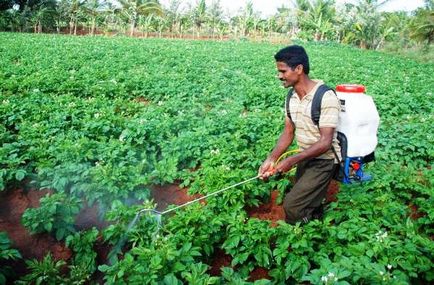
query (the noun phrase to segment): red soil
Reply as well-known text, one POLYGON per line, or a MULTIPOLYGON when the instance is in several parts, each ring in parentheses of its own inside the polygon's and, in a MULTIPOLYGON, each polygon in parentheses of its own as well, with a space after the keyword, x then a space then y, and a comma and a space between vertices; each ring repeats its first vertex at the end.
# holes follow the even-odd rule
POLYGON ((266 279, 270 280, 271 279, 269 275, 269 273, 267 269, 262 267, 257 267, 253 269, 253 270, 250 274, 248 281, 252 281, 251 282, 262 279, 266 279))
POLYGON ((414 205, 415 204, 411 204, 408 206, 410 210, 410 214, 409 215, 412 220, 416 220, 426 215, 425 213, 421 212, 418 210, 418 206, 414 205))
POLYGON ((147 105, 149 105, 151 101, 141 96, 140 97, 136 97, 135 100, 136 102, 141 103, 146 106, 147 105))
MULTIPOLYGON (((157 210, 162 211, 166 209, 170 205, 180 205, 198 198, 202 195, 195 195, 191 196, 187 194, 187 188, 181 188, 175 184, 169 184, 167 185, 159 186, 159 185, 151 187, 151 196, 157 204, 157 210)), ((201 203, 205 203, 204 199, 201 203)))
POLYGON ((337 197, 336 197, 339 191, 339 184, 337 181, 333 180, 332 180, 329 185, 328 190, 326 194, 326 203, 335 202, 337 201, 337 197))
POLYGON ((276 199, 278 198, 279 192, 276 190, 271 192, 271 198, 270 202, 261 205, 257 207, 251 208, 246 209, 248 216, 257 218, 261 220, 268 220, 272 222, 271 226, 273 227, 277 226, 277 221, 281 220, 285 221, 285 212, 282 205, 276 205, 276 199))
MULTIPOLYGON (((270 202, 261 205, 257 207, 249 208, 246 209, 247 213, 248 213, 249 217, 254 217, 263 220, 268 220, 272 222, 271 225, 273 227, 277 226, 277 221, 281 220, 284 221, 286 216, 282 205, 277 205, 276 201, 280 193, 276 190, 271 192, 271 197, 270 202)), ((337 181, 332 180, 328 188, 326 196, 326 203, 334 202, 338 201, 336 195, 337 195, 339 191, 339 185, 337 181)))
POLYGON ((99 212, 99 208, 97 204, 96 203, 89 207, 89 206, 85 201, 84 206, 80 212, 77 216, 75 222, 75 228, 78 230, 87 230, 93 228, 91 227, 95 227, 99 230, 101 230, 105 228, 110 224, 104 220, 101 219, 98 214, 99 212))
MULTIPOLYGON (((218 248, 215 252, 213 256, 211 257, 211 261, 210 265, 211 267, 208 271, 208 273, 212 276, 221 276, 221 269, 224 267, 231 267, 232 257, 224 252, 222 249, 218 248)), ((255 267, 251 273, 250 273, 248 281, 252 281, 251 282, 262 279, 266 279, 270 280, 271 279, 266 268, 260 267, 255 267)))
POLYGON ((211 257, 211 261, 210 265, 211 267, 208 272, 211 276, 220 276, 221 274, 221 269, 224 267, 229 267, 231 266, 232 258, 231 256, 225 253, 222 249, 218 248, 215 252, 213 256, 211 257))
POLYGON ((18 249, 24 259, 31 259, 35 258, 41 260, 50 251, 55 259, 58 260, 62 259, 67 261, 71 256, 71 251, 65 247, 64 243, 58 241, 48 234, 39 234, 31 235, 21 223, 21 219, 22 215, 27 208, 39 207, 39 199, 52 191, 44 190, 39 191, 33 190, 25 191, 22 189, 16 189, 0 193, 0 231, 6 231, 11 242, 11 247, 18 249))

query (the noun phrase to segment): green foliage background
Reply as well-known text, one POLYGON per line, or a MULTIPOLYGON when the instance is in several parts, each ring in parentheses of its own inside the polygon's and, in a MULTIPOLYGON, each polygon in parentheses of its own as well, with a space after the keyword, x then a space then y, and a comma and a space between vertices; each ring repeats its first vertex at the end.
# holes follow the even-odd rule
MULTIPOLYGON (((177 182, 190 188, 190 193, 205 194, 254 176, 260 164, 274 145, 283 125, 283 104, 286 92, 275 78, 274 54, 282 45, 230 41, 226 42, 34 35, 0 33, 0 162, 0 187, 4 192, 23 179, 38 188, 47 188, 98 204, 103 211, 113 209, 109 217, 119 219, 115 227, 108 228, 105 234, 108 243, 116 244, 134 216, 136 208, 119 207, 120 201, 149 198, 149 186, 177 182)), ((331 86, 342 83, 363 83, 377 105, 381 119, 377 160, 369 168, 376 178, 370 183, 342 187, 337 201, 328 205, 325 221, 314 221, 302 227, 283 224, 271 229, 268 222, 248 219, 244 207, 261 203, 268 199, 272 189, 284 190, 287 181, 253 182, 209 200, 206 206, 194 205, 163 221, 163 227, 156 238, 149 220, 141 223, 127 236, 130 249, 118 263, 100 266, 108 284, 140 284, 160 282, 171 284, 182 282, 193 284, 247 284, 248 275, 256 266, 268 268, 274 284, 308 281, 317 284, 326 281, 330 284, 379 283, 402 284, 433 281, 433 178, 432 169, 434 153, 433 113, 434 65, 373 51, 365 51, 341 45, 302 43, 310 54, 312 77, 322 79, 331 86), (206 272, 216 246, 220 247, 233 257, 234 270, 226 269, 220 277, 210 277, 206 272), (415 205, 422 215, 419 219, 411 219, 409 205, 415 205)), ((70 230, 49 228, 61 238, 70 230)), ((59 220, 52 223, 63 225, 66 221, 59 220)), ((41 223, 35 219, 33 228, 41 223)))

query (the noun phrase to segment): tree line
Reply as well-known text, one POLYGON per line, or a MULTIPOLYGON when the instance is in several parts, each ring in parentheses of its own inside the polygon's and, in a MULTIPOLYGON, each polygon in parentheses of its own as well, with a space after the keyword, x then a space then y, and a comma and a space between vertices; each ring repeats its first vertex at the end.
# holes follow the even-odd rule
POLYGON ((360 0, 355 4, 346 4, 337 6, 334 0, 298 0, 288 1, 288 5, 277 9, 275 14, 263 18, 250 1, 234 15, 230 16, 223 12, 220 0, 214 0, 208 3, 203 0, 197 0, 196 4, 182 5, 182 0, 171 0, 166 8, 157 0, 0 0, 0 30, 17 32, 87 34, 126 34, 132 36, 160 36, 225 39, 226 38, 265 38, 280 37, 307 40, 336 42, 350 44, 369 49, 379 49, 387 45, 393 45, 398 48, 406 48, 414 46, 430 47, 434 39, 434 0, 425 0, 424 6, 412 12, 382 12, 380 7, 388 1, 368 0, 360 0))

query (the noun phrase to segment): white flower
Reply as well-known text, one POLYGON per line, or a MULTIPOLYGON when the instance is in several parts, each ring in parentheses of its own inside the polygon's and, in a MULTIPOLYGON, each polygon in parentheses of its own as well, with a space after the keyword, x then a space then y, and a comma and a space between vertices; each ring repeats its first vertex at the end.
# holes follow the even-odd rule
POLYGON ((125 139, 125 135, 123 134, 122 133, 119 137, 119 141, 123 142, 125 139))
POLYGON ((220 153, 219 149, 214 149, 209 152, 213 155, 218 155, 220 153))
POLYGON ((385 232, 384 230, 384 233, 381 229, 379 232, 375 234, 375 236, 377 240, 377 241, 382 242, 386 239, 388 235, 386 230, 385 232))
POLYGON ((384 272, 383 271, 379 271, 379 273, 382 277, 384 274, 384 272))
POLYGON ((390 271, 392 269, 392 265, 388 264, 387 267, 390 271))
POLYGON ((160 106, 162 106, 164 103, 162 101, 158 101, 157 105, 160 106))
POLYGON ((100 117, 100 113, 95 113, 94 116, 94 118, 99 118, 100 117))
POLYGON ((321 277, 321 281, 325 283, 325 284, 329 284, 330 282, 334 282, 338 281, 338 279, 336 275, 332 272, 328 272, 328 274, 326 275, 321 277))
POLYGON ((37 88, 36 88, 32 90, 34 91, 32 92, 37 93, 41 91, 37 88))

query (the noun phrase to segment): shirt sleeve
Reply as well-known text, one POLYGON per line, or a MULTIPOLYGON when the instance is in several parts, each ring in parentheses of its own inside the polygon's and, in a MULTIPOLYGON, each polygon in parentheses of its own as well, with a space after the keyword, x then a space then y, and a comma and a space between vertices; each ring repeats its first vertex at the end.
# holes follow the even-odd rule
POLYGON ((324 95, 322 99, 321 106, 321 112, 320 116, 319 127, 331 127, 336 128, 338 124, 340 107, 338 98, 337 97, 333 91, 327 91, 324 95))

